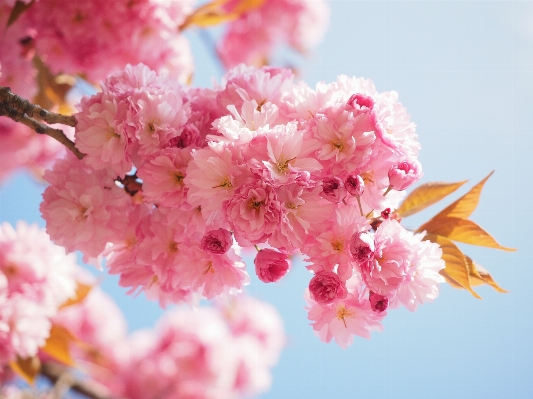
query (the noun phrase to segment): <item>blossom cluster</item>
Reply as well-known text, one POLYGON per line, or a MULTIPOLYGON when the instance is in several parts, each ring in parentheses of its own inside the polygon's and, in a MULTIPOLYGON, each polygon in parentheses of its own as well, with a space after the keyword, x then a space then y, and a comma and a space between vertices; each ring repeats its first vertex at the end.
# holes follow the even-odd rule
POLYGON ((277 362, 285 343, 285 334, 280 316, 272 306, 245 295, 234 298, 231 302, 219 303, 212 307, 200 307, 196 309, 174 309, 165 313, 154 329, 137 331, 127 336, 124 317, 114 302, 99 289, 94 288, 83 302, 62 309, 53 321, 66 328, 84 344, 71 345, 72 355, 90 376, 109 390, 109 396, 133 399, 150 397, 167 398, 236 398, 252 396, 265 391, 271 386, 271 369, 277 362))
POLYGON ((101 93, 82 100, 77 117, 76 147, 86 155, 82 161, 70 156, 58 162, 44 177, 50 184, 44 194, 41 210, 51 237, 70 251, 80 250, 88 257, 105 256, 109 272, 120 275, 120 284, 134 291, 143 290, 163 305, 235 293, 249 281, 237 247, 261 247, 254 263, 257 276, 264 282, 278 281, 290 268, 289 255, 303 253, 313 275, 309 287, 309 316, 317 333, 327 342, 333 337, 344 347, 354 335, 368 336, 368 331, 378 328, 388 306, 404 305, 411 310, 438 295, 438 284, 444 280, 437 272, 444 267, 439 247, 404 229, 391 213, 403 195, 403 191, 422 175, 417 157, 419 145, 413 124, 395 92, 378 93, 370 80, 340 76, 334 83, 318 83, 315 90, 303 83, 295 83, 290 70, 268 67, 257 69, 241 65, 228 72, 221 84, 212 89, 182 88, 173 80, 157 74, 142 64, 117 73, 104 80, 101 93))
MULTIPOLYGON (((217 45, 217 53, 224 66, 229 69, 241 63, 260 66, 266 64, 273 53, 276 45, 285 44, 302 53, 307 52, 319 43, 325 32, 329 18, 329 9, 325 1, 321 0, 264 0, 261 6, 244 13, 237 19, 229 23, 220 41, 217 45)), ((226 9, 232 9, 238 1, 232 0, 225 4, 226 9)))
MULTIPOLYGON (((138 332, 128 337, 124 316, 111 298, 96 286, 94 277, 76 265, 75 256, 65 254, 64 249, 53 244, 43 229, 19 221, 16 229, 6 223, 0 225, 0 381, 2 386, 15 378, 8 366, 11 362, 38 356, 42 363, 49 361, 51 353, 39 351, 56 328, 64 328, 72 338, 68 350, 75 363, 82 365, 87 375, 108 388, 110 395, 135 399, 156 395, 161 398, 236 398, 253 395, 267 390, 271 383, 270 369, 275 365, 285 344, 285 335, 280 317, 272 306, 244 295, 214 306, 195 309, 176 309, 166 313, 155 330, 138 332), (75 286, 81 282, 86 287, 92 287, 85 298, 76 297, 75 286)), ((5 387, 0 394, 9 397, 17 397, 17 389, 5 387)))
POLYGON ((75 273, 76 262, 75 255, 67 255, 64 249, 53 244, 46 232, 35 225, 28 225, 24 222, 19 222, 15 228, 7 223, 0 224, 0 369, 18 357, 23 358, 35 356, 39 347, 43 346, 50 333, 53 317, 57 314, 59 306, 75 295, 75 273))

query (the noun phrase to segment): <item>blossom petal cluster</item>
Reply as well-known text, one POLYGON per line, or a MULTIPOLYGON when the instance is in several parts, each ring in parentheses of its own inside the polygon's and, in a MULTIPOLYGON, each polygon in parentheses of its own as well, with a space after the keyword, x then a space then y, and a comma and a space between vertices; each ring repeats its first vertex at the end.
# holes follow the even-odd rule
POLYGON ((75 295, 76 283, 74 279, 75 275, 76 260, 74 255, 67 255, 62 247, 53 244, 46 232, 35 225, 30 225, 19 221, 15 228, 7 223, 0 224, 0 368, 19 357, 24 358, 35 356, 39 347, 43 346, 50 333, 53 317, 57 314, 59 306, 75 295))
POLYGON ((370 331, 379 330, 386 308, 402 304, 412 310, 419 304, 436 298, 442 278, 437 272, 444 267, 439 246, 423 240, 423 235, 410 233, 398 223, 393 212, 407 188, 423 174, 417 158, 419 147, 414 125, 395 93, 379 93, 369 79, 341 76, 333 83, 318 83, 314 89, 302 82, 296 83, 291 71, 284 68, 236 66, 213 88, 186 88, 141 64, 112 75, 101 84, 102 92, 80 101, 75 146, 86 155, 82 161, 68 156, 44 175, 49 184, 41 208, 51 238, 72 250, 80 250, 89 258, 104 256, 110 272, 120 275, 120 284, 137 293, 140 289, 163 305, 236 294, 250 280, 236 247, 262 246, 254 263, 260 281, 277 282, 289 271, 289 256, 302 252, 313 275, 309 287, 309 316, 318 335, 327 342, 333 338, 345 347, 355 334, 367 337, 370 331), (368 311, 368 317, 351 319, 368 311))
MULTIPOLYGON (((317 44, 323 36, 329 21, 329 9, 327 3, 322 0, 264 0, 260 6, 243 13, 236 20, 229 23, 221 40, 217 47, 217 52, 222 62, 227 69, 242 63, 249 65, 264 65, 271 56, 276 45, 285 44, 303 53, 307 52, 317 44)), ((228 1, 226 6, 229 10, 233 9, 238 1, 228 1)))
POLYGON ((72 354, 77 361, 83 362, 84 368, 89 375, 108 389, 110 397, 121 397, 133 399, 150 397, 167 398, 234 398, 249 397, 265 391, 271 386, 271 369, 277 362, 285 343, 285 335, 280 316, 272 306, 255 299, 242 295, 229 302, 218 304, 214 307, 201 307, 194 310, 176 309, 167 312, 153 330, 141 330, 127 336, 122 315, 112 300, 96 288, 80 303, 61 310, 54 321, 66 328, 82 341, 85 345, 71 345, 72 354), (104 307, 109 314, 101 314, 104 307))

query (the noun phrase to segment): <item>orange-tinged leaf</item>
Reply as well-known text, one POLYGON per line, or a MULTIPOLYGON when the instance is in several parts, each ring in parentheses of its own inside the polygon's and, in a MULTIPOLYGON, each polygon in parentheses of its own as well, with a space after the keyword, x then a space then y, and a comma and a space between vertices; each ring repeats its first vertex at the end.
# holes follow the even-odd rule
POLYGON ((489 285, 497 291, 501 293, 507 293, 508 291, 500 287, 492 278, 488 271, 471 259, 470 257, 466 256, 467 261, 471 270, 471 274, 470 278, 472 286, 477 286, 485 284, 489 285))
POLYGON ((454 183, 435 182, 427 183, 418 187, 408 195, 397 210, 401 217, 406 217, 416 213, 437 202, 454 192, 466 182, 466 179, 465 181, 454 183))
POLYGON ((76 297, 68 300, 62 304, 60 308, 68 307, 69 306, 80 303, 81 302, 85 299, 92 289, 93 287, 90 285, 88 285, 77 282, 76 295, 76 297))
POLYGON ((203 28, 212 26, 238 19, 243 14, 252 10, 260 7, 264 4, 265 0, 241 0, 232 8, 224 7, 230 0, 215 0, 210 3, 201 6, 187 17, 179 29, 182 31, 192 25, 195 25, 203 28))
POLYGON ((50 333, 50 335, 46 342, 44 347, 40 349, 56 360, 68 366, 73 366, 75 362, 74 361, 70 354, 70 344, 78 340, 65 328, 61 326, 53 324, 50 333))
POLYGON ((254 9, 259 8, 264 4, 265 0, 241 0, 233 10, 233 12, 238 14, 241 15, 245 13, 254 9))
POLYGON ((22 14, 34 4, 35 0, 33 0, 29 3, 26 4, 25 2, 18 0, 15 4, 9 16, 8 21, 6 27, 8 27, 12 25, 22 14))
POLYGON ((471 215, 477 206, 479 202, 479 198, 483 187, 485 183, 488 179, 494 172, 494 170, 479 183, 475 186, 467 193, 462 197, 457 200, 451 204, 434 217, 444 217, 444 216, 461 218, 466 219, 471 215))
POLYGON ((33 385, 35 381, 36 376, 40 373, 41 366, 39 358, 36 356, 31 357, 22 359, 18 356, 16 361, 13 361, 9 364, 12 370, 20 377, 25 380, 28 384, 33 385))
POLYGON ((55 106, 62 107, 63 112, 67 103, 66 96, 75 83, 75 78, 69 75, 62 75, 54 76, 49 69, 40 58, 36 56, 33 60, 34 65, 38 72, 37 76, 38 94, 33 98, 33 102, 46 109, 51 109, 55 106))
POLYGON ((446 278, 448 275, 447 281, 456 288, 460 287, 468 290, 475 298, 482 299, 472 288, 470 280, 470 271, 465 256, 462 252, 452 241, 447 238, 433 234, 427 234, 426 239, 436 243, 441 246, 443 253, 442 258, 445 262, 445 269, 440 273, 446 278))
POLYGON ((224 9, 224 5, 230 0, 214 0, 212 2, 202 5, 191 14, 187 16, 185 20, 179 29, 182 31, 192 25, 196 25, 200 27, 206 27, 211 26, 237 18, 239 16, 232 14, 231 15, 224 9))
POLYGON ((419 232, 426 230, 429 233, 446 237, 452 240, 474 245, 488 247, 508 251, 515 251, 516 249, 506 247, 499 245, 493 237, 473 221, 456 217, 435 217, 418 228, 419 232))

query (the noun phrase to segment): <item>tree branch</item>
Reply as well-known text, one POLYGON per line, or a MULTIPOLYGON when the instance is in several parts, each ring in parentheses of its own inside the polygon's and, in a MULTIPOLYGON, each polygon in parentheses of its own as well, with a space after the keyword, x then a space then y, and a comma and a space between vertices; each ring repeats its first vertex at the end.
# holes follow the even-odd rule
POLYGON ((75 127, 77 123, 75 116, 68 116, 55 113, 45 110, 38 105, 33 104, 27 100, 11 92, 9 87, 0 86, 0 116, 6 116, 15 121, 22 123, 35 131, 39 134, 45 134, 55 139, 65 146, 76 155, 79 159, 83 158, 85 154, 81 153, 75 146, 74 142, 69 139, 61 129, 55 129, 33 118, 35 117, 49 123, 58 123, 75 127))
POLYGON ((41 374, 55 384, 59 381, 68 384, 71 390, 73 390, 91 399, 119 399, 108 395, 104 388, 92 383, 90 383, 76 379, 69 371, 68 367, 52 362, 44 362, 41 367, 41 374))

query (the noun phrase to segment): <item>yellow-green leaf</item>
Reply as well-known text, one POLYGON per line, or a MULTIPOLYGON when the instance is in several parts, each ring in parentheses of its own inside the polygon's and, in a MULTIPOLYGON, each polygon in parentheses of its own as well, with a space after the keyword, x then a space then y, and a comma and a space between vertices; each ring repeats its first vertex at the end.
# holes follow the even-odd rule
POLYGON ((485 177, 482 181, 475 186, 467 193, 462 197, 457 200, 451 204, 434 217, 444 217, 444 216, 461 218, 466 219, 471 215, 477 206, 479 202, 479 198, 483 187, 485 183, 488 179, 494 172, 493 170, 489 175, 485 177))
POLYGON ((241 0, 232 11, 240 16, 241 15, 254 9, 259 8, 264 4, 265 0, 241 0))
POLYGON ((12 370, 20 377, 25 380, 28 384, 33 385, 35 381, 36 376, 40 373, 41 368, 41 364, 39 359, 37 356, 26 358, 23 359, 18 356, 16 361, 13 361, 9 364, 12 370))
POLYGON ((9 16, 8 21, 6 27, 8 27, 12 25, 22 14, 34 4, 35 0, 33 0, 30 2, 26 4, 25 2, 18 0, 15 4, 9 16))
POLYGON ((499 245, 493 237, 473 221, 456 217, 435 217, 428 222, 422 225, 418 230, 420 232, 425 230, 429 233, 446 237, 452 240, 474 245, 488 247, 508 251, 515 251, 516 249, 506 247, 499 245))
POLYGON ((465 256, 459 248, 450 240, 448 238, 432 234, 427 234, 426 239, 436 243, 441 246, 443 253, 442 258, 445 263, 445 269, 441 271, 441 275, 443 275, 450 284, 456 288, 460 287, 468 290, 476 298, 481 299, 481 297, 473 290, 471 285, 469 268, 465 256))
POLYGON ((427 183, 418 187, 408 195, 397 210, 397 211, 401 217, 406 217, 416 213, 437 202, 454 192, 466 182, 466 179, 465 181, 454 183, 435 182, 427 183))
POLYGON ((69 306, 80 303, 81 302, 85 299, 92 289, 93 287, 90 285, 83 284, 78 282, 77 284, 76 293, 76 297, 68 300, 62 304, 60 308, 68 307, 69 306))
POLYGON ((466 260, 468 263, 471 270, 471 274, 470 279, 472 286, 477 286, 485 284, 489 285, 497 291, 501 293, 507 293, 508 291, 500 287, 492 278, 488 271, 478 264, 471 259, 470 257, 466 256, 466 260))
POLYGON ((44 347, 40 349, 56 360, 68 366, 73 366, 75 362, 74 361, 70 354, 70 344, 78 340, 64 327, 54 324, 51 329, 49 338, 47 340, 44 347))

